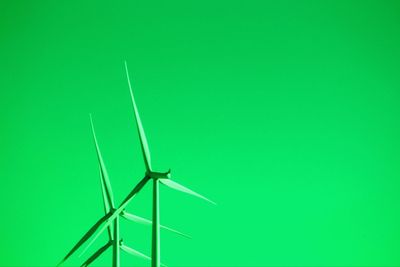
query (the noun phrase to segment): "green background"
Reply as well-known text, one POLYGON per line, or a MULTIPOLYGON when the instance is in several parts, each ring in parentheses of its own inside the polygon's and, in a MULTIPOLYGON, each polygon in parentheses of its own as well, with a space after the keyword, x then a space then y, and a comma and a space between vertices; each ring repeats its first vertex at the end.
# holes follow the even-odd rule
MULTIPOLYGON (((90 226, 103 214, 97 161, 91 135, 88 113, 93 113, 99 141, 109 172, 117 204, 145 174, 123 64, 124 59, 128 61, 138 104, 149 142, 154 166, 161 171, 171 168, 174 179, 217 202, 218 207, 163 187, 161 191, 161 222, 191 235, 192 241, 162 231, 161 260, 169 266, 400 266, 400 120, 400 12, 400 1, 210 1, 34 1, 2 0, 0 4, 0 177, 0 266, 54 266, 90 226)), ((122 236, 126 244, 149 254, 151 228, 122 221, 122 236)), ((148 185, 129 206, 129 212, 150 218, 151 197, 148 185)), ((122 254, 122 266, 149 265, 146 261, 122 254)), ((92 266, 105 266, 111 263, 111 250, 92 266)), ((75 256, 65 265, 74 267, 83 260, 75 256)))

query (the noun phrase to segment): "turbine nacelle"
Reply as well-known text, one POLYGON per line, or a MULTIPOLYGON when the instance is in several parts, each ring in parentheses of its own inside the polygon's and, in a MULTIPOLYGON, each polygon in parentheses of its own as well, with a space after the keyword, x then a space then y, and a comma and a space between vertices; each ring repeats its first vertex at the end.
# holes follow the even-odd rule
POLYGON ((170 179, 171 177, 171 169, 170 169, 166 172, 158 172, 148 171, 146 172, 146 176, 147 176, 154 179, 170 179))

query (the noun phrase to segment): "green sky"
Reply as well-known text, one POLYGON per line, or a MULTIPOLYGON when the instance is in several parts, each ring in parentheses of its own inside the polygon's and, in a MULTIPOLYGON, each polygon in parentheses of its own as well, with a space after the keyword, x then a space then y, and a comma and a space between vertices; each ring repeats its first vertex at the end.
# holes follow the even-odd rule
MULTIPOLYGON (((166 188, 161 187, 161 223, 192 235, 191 241, 164 231, 161 236, 161 259, 169 266, 400 266, 400 228, 400 1, 291 1, 245 0, 96 1, 4 0, 0 2, 0 221, 0 266, 54 266, 81 236, 102 214, 101 190, 95 149, 92 141, 88 114, 93 113, 99 142, 106 162, 117 203, 121 201, 145 173, 124 70, 123 60, 128 61, 137 101, 152 153, 153 166, 162 171, 171 168, 174 179, 217 202, 218 207, 166 188)), ((122 236, 127 245, 150 254, 150 228, 122 221, 122 236)), ((149 184, 128 207, 129 212, 151 218, 151 188, 149 184)), ((149 266, 148 262, 122 253, 122 266, 149 266)), ((92 266, 109 266, 112 258, 109 252, 92 266)), ((75 255, 66 265, 75 266, 83 261, 75 255)), ((104 245, 106 234, 95 246, 104 245)))

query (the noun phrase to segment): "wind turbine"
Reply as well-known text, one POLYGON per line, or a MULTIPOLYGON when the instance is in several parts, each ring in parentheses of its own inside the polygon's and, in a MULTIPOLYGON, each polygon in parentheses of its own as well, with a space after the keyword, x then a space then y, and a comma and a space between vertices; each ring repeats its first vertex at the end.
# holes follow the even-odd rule
POLYGON ((152 267, 160 267, 160 232, 159 234, 160 227, 159 204, 159 182, 171 188, 194 196, 205 200, 215 205, 214 202, 201 195, 178 183, 171 180, 171 171, 163 172, 154 171, 151 166, 151 158, 148 144, 138 110, 131 85, 127 64, 125 61, 125 69, 132 102, 137 129, 139 136, 141 148, 146 170, 145 175, 127 196, 123 201, 117 210, 110 215, 104 218, 104 221, 99 222, 99 225, 92 226, 94 229, 85 240, 86 241, 100 226, 105 221, 106 221, 91 241, 90 241, 85 250, 93 243, 108 226, 112 224, 113 220, 121 213, 138 192, 139 193, 149 180, 153 180, 153 189, 152 222, 152 250, 151 255, 152 267))
MULTIPOLYGON (((103 202, 103 206, 105 214, 84 236, 71 250, 58 265, 59 266, 65 261, 86 241, 105 220, 107 218, 111 216, 115 210, 114 198, 107 170, 99 147, 93 123, 92 117, 90 114, 90 119, 93 138, 95 145, 99 165, 103 202)), ((81 266, 82 267, 88 266, 112 246, 113 248, 113 252, 112 267, 120 267, 120 249, 132 255, 149 260, 151 258, 136 250, 125 245, 120 237, 119 226, 119 216, 118 216, 113 220, 113 224, 107 225, 108 237, 108 242, 91 255, 81 266)), ((142 224, 152 225, 151 221, 133 214, 131 214, 123 210, 119 215, 125 219, 142 224)), ((162 228, 186 237, 190 238, 190 237, 180 232, 165 226, 160 226, 162 228)), ((86 251, 87 247, 81 254, 81 255, 86 251)))
POLYGON ((112 224, 113 220, 120 214, 134 197, 145 185, 149 180, 153 180, 153 186, 152 225, 152 253, 151 255, 152 267, 160 267, 160 232, 159 234, 160 227, 159 204, 159 182, 171 188, 194 196, 205 200, 213 204, 216 204, 214 202, 184 186, 179 184, 171 179, 171 171, 163 172, 154 171, 151 166, 151 159, 149 147, 138 111, 130 81, 127 64, 125 61, 125 68, 127 77, 128 85, 130 92, 132 104, 141 146, 142 153, 146 170, 145 175, 127 196, 116 211, 109 216, 105 216, 103 221, 99 222, 99 225, 94 225, 93 230, 85 240, 84 242, 97 230, 104 221, 106 221, 91 241, 90 241, 85 250, 93 243, 108 226, 112 224))
POLYGON ((160 226, 159 201, 159 182, 171 188, 197 197, 205 200, 211 203, 215 204, 215 203, 201 195, 171 180, 171 171, 163 172, 159 172, 154 170, 151 165, 151 159, 150 152, 147 140, 137 107, 132 88, 130 80, 129 73, 126 61, 125 62, 125 67, 127 78, 129 88, 138 132, 144 161, 146 170, 145 175, 146 182, 151 179, 153 180, 153 199, 152 222, 153 220, 152 229, 152 267, 160 267, 160 232, 159 234, 160 226))
POLYGON ((126 74, 136 121, 136 124, 140 140, 141 148, 146 169, 145 175, 125 198, 116 210, 111 209, 107 214, 100 218, 78 242, 64 258, 59 265, 63 263, 67 259, 80 247, 94 235, 94 236, 83 251, 83 254, 94 242, 119 216, 123 216, 128 219, 136 218, 138 222, 146 223, 152 225, 152 267, 160 267, 160 238, 159 231, 160 227, 177 233, 183 235, 185 235, 177 231, 161 226, 159 220, 159 185, 158 181, 169 187, 205 200, 215 205, 215 203, 201 195, 171 180, 170 170, 166 172, 156 172, 151 167, 150 153, 147 141, 137 108, 130 81, 127 64, 125 61, 125 66, 126 74), (152 179, 153 181, 153 222, 140 218, 127 216, 125 209, 130 202, 141 190, 147 182, 152 179))

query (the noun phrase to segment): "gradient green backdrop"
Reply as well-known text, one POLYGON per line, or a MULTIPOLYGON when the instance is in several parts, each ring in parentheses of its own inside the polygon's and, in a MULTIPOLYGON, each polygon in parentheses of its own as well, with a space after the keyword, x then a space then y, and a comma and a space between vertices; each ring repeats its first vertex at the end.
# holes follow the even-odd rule
MULTIPOLYGON (((0 266, 54 266, 90 226, 102 215, 101 192, 95 151, 91 136, 88 114, 93 113, 100 142, 118 204, 143 175, 144 169, 122 61, 128 60, 139 107, 152 151, 154 166, 161 170, 171 168, 174 179, 218 202, 216 207, 186 195, 161 188, 161 222, 192 235, 192 241, 162 231, 162 261, 169 266, 400 266, 400 17, 400 1, 237 1, 229 0, 177 1, 34 1, 2 0, 0 4, 0 217, 0 266)), ((122 221, 122 235, 126 244, 150 254, 150 228, 122 221)), ((139 215, 151 217, 150 189, 149 185, 132 203, 128 210, 139 215)), ((122 254, 122 266, 149 265, 146 261, 122 254)), ((93 266, 105 266, 112 261, 109 252, 93 266)), ((83 260, 73 257, 66 265, 75 266, 83 260)))

